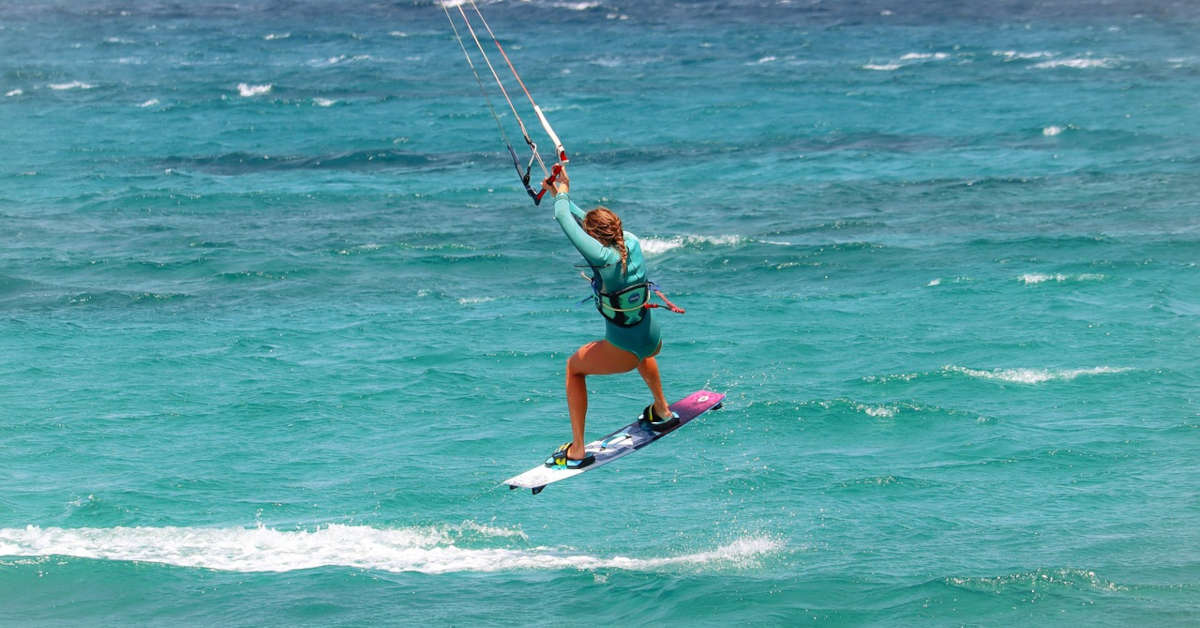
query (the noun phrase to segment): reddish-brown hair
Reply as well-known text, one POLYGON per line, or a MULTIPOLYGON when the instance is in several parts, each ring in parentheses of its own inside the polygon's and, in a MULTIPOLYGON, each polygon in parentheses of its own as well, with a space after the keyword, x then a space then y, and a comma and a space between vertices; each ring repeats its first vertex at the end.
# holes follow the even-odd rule
POLYGON ((628 254, 624 239, 621 220, 615 213, 603 206, 597 206, 586 214, 583 224, 584 230, 603 245, 613 247, 619 252, 621 259, 622 273, 627 272, 627 262, 628 254))

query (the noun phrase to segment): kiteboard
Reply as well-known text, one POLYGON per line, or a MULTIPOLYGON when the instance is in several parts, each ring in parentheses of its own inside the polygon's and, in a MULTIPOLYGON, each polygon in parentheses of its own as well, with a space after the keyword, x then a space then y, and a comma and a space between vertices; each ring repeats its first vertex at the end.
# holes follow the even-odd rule
POLYGON ((512 489, 529 488, 535 496, 548 485, 595 469, 632 453, 671 433, 707 411, 720 408, 725 397, 722 393, 700 390, 670 405, 671 410, 680 417, 677 424, 660 432, 656 432, 639 419, 599 439, 585 445, 585 452, 595 455, 595 461, 586 467, 579 469, 570 469, 562 467, 547 467, 544 463, 503 482, 512 489))

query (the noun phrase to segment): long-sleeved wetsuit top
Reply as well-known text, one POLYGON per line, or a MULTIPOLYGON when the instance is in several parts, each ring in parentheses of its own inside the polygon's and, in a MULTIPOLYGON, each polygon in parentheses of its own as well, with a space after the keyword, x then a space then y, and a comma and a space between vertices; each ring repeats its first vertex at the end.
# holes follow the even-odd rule
MULTIPOLYGON (((555 196, 554 215, 567 237, 588 263, 600 277, 604 292, 615 293, 631 285, 645 281, 646 273, 643 255, 638 238, 627 230, 623 232, 627 252, 626 271, 622 272, 620 253, 615 248, 606 246, 587 234, 580 224, 587 214, 571 201, 567 193, 555 196)), ((652 319, 651 310, 646 310, 641 321, 631 327, 623 327, 606 319, 606 339, 611 343, 642 358, 654 354, 660 343, 660 335, 657 323, 652 319)))

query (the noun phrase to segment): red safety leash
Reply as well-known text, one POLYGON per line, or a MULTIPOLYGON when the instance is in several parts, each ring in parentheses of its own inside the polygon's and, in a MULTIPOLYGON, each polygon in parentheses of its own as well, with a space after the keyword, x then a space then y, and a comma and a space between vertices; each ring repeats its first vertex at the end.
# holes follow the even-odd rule
POLYGON ((665 306, 648 302, 643 306, 648 309, 655 308, 665 308, 674 313, 681 314, 687 313, 684 309, 677 306, 673 303, 659 290, 655 289, 654 292, 665 304, 665 306))

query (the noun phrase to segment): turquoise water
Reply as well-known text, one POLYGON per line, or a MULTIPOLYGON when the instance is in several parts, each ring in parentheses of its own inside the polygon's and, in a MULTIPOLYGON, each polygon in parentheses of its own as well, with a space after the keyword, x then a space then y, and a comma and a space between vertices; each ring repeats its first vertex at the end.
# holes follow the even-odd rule
MULTIPOLYGON (((661 364, 671 399, 703 387, 728 393, 727 404, 639 454, 534 495, 499 486, 569 437, 562 384, 565 358, 604 329, 573 266, 580 262, 550 215, 526 199, 443 13, 436 4, 346 2, 186 4, 131 2, 0 4, 0 625, 450 625, 560 622, 785 625, 1191 625, 1200 613, 1200 217, 1200 11, 1188 3, 854 3, 501 2, 482 7, 570 152, 574 199, 613 207, 642 241, 654 277, 688 313, 664 316, 661 364)), ((591 379, 590 438, 621 426, 648 402, 633 374, 591 379)))

